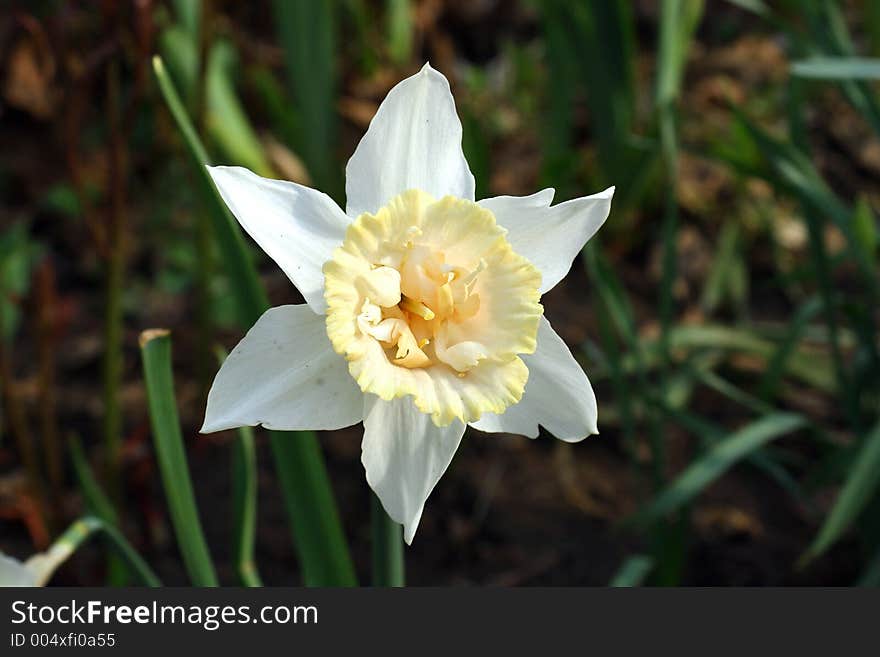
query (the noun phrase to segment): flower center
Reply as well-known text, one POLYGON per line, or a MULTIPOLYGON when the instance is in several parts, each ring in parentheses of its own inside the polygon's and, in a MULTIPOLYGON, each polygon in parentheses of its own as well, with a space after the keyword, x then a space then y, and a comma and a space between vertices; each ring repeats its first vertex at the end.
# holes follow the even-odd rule
POLYGON ((528 261, 514 253, 492 214, 471 201, 449 197, 436 201, 424 192, 413 190, 400 195, 374 215, 363 214, 349 226, 344 243, 324 267, 328 334, 335 349, 350 361, 350 370, 363 390, 387 399, 412 394, 419 409, 431 413, 438 425, 457 418, 470 422, 486 411, 500 412, 520 399, 528 372, 517 355, 534 351, 538 321, 542 311, 539 299, 540 274, 528 261))

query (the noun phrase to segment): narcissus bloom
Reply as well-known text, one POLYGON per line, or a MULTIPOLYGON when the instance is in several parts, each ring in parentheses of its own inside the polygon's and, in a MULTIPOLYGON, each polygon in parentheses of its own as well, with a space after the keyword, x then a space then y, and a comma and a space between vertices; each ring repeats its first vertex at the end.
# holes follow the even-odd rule
POLYGON ((576 442, 597 431, 596 399, 587 377, 544 316, 539 297, 564 278, 576 256, 608 216, 613 189, 552 206, 553 188, 525 197, 501 196, 475 202, 474 180, 461 148, 462 130, 446 78, 429 66, 392 88, 346 167, 346 212, 324 194, 295 183, 264 179, 238 166, 209 168, 221 195, 244 229, 279 265, 303 295, 307 304, 276 307, 266 312, 230 354, 217 375, 209 395, 203 433, 258 423, 268 428, 290 430, 333 430, 364 421, 362 460, 368 481, 392 519, 404 525, 406 542, 411 543, 427 497, 451 461, 468 424, 484 432, 505 432, 537 437, 540 424, 562 441, 576 442))
POLYGON ((73 552, 73 547, 69 541, 59 540, 50 547, 47 551, 35 554, 23 562, 0 552, 0 587, 40 587, 45 585, 57 569, 73 552))

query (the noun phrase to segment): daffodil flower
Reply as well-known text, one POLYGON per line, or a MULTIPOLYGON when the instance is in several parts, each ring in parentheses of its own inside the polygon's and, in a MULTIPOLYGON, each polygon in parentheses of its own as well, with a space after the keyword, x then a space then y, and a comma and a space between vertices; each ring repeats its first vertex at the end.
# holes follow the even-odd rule
POLYGON ((272 257, 304 296, 306 303, 268 309, 233 350, 218 373, 209 394, 203 433, 250 425, 285 430, 334 430, 364 421, 362 460, 367 480, 391 518, 403 525, 406 543, 412 542, 426 499, 450 463, 468 425, 485 432, 503 432, 538 437, 539 424, 563 441, 576 442, 597 431, 597 405, 589 380, 544 316, 539 297, 563 279, 583 247, 607 218, 614 189, 551 206, 555 190, 549 188, 527 197, 501 196, 475 202, 475 184, 461 147, 462 129, 446 77, 428 66, 392 88, 346 167, 346 209, 344 213, 326 194, 294 183, 262 178, 241 167, 210 167, 221 196, 247 233, 272 257))
POLYGON ((75 546, 63 537, 57 541, 45 552, 35 554, 23 562, 0 552, 0 587, 41 587, 45 585, 59 566, 63 564, 73 552, 75 546))

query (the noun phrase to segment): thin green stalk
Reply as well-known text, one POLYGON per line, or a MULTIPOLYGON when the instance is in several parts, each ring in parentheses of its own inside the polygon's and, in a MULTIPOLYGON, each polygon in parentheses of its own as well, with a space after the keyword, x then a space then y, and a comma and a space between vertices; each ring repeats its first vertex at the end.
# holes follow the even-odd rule
POLYGON ((171 363, 171 342, 168 330, 154 329, 141 333, 140 344, 153 435, 157 458, 172 522, 187 570, 194 585, 199 586, 218 586, 217 577, 203 533, 190 478, 179 422, 171 363))
MULTIPOLYGON (((615 394, 615 401, 618 406, 623 432, 624 445, 630 457, 631 463, 637 463, 636 427, 633 415, 632 398, 627 379, 624 375, 621 365, 621 353, 610 325, 609 314, 603 307, 599 312, 595 313, 610 375, 615 394)), ((593 240, 586 245, 583 255, 583 259, 588 275, 601 284, 601 280, 598 268, 597 257, 595 253, 597 241, 593 240)), ((604 304, 600 294, 599 302, 604 304)))
POLYGON ((654 561, 651 557, 641 554, 637 554, 629 557, 622 565, 609 584, 610 587, 620 588, 625 587, 636 587, 641 585, 654 566, 654 561))
POLYGON ((371 490, 372 565, 372 585, 378 587, 405 587, 405 572, 402 533, 401 525, 393 521, 386 513, 378 497, 371 490))
POLYGON ((253 429, 249 427, 242 427, 237 430, 237 436, 232 448, 232 477, 234 529, 233 559, 243 585, 251 587, 263 586, 255 561, 254 555, 257 515, 257 480, 256 455, 253 429))
MULTIPOLYGON (((857 400, 840 347, 839 336, 839 325, 832 272, 825 242, 825 219, 804 202, 803 209, 808 231, 808 241, 816 278, 823 307, 823 312, 828 329, 830 349, 835 372, 838 383, 838 391, 844 403, 844 407, 853 430, 858 434, 861 427, 857 400)), ((789 116, 792 135, 794 143, 807 144, 805 119, 801 103, 802 84, 793 78, 789 87, 791 96, 789 116)))
POLYGON ((413 22, 413 8, 409 0, 386 0, 386 15, 388 38, 388 48, 392 61, 398 66, 408 62, 412 53, 414 27, 413 22))
MULTIPOLYGON (((307 585, 355 586, 357 582, 321 451, 314 434, 310 432, 270 432, 270 444, 297 552, 307 585)), ((243 328, 251 327, 269 306, 267 296, 261 284, 238 225, 220 197, 205 167, 209 162, 206 152, 159 57, 154 57, 153 66, 162 94, 186 145, 204 194, 204 201, 212 220, 212 226, 237 304, 239 325, 243 328)))
POLYGON ((135 574, 146 587, 161 587, 161 581, 146 562, 115 527, 97 518, 90 517, 85 519, 104 535, 123 560, 129 567, 131 572, 135 574))
POLYGON ((771 441, 805 426, 806 422, 802 416, 780 412, 765 416, 748 424, 717 443, 709 450, 695 460, 645 508, 641 510, 626 523, 634 525, 650 525, 667 515, 677 511, 690 502, 709 485, 734 465, 771 441))
POLYGON ((880 421, 873 428, 863 439, 846 477, 835 504, 824 520, 823 524, 814 540, 798 563, 804 565, 822 554, 835 543, 866 509, 880 486, 880 421))
POLYGON ((237 302, 237 310, 243 324, 249 326, 268 308, 268 298, 260 282, 258 274, 249 254, 240 229, 220 197, 206 168, 211 162, 159 56, 153 56, 153 66, 156 77, 167 106, 185 143, 198 180, 199 188, 203 195, 205 205, 210 214, 213 232, 237 302))
POLYGON ((342 186, 340 172, 335 160, 335 148, 337 141, 337 115, 334 103, 336 82, 336 2, 293 2, 286 0, 273 0, 272 4, 274 23, 283 49, 290 93, 294 103, 293 108, 298 117, 295 146, 302 156, 316 186, 338 200, 342 186))
POLYGON ((283 432, 270 431, 269 437, 276 468, 290 522, 298 557, 303 573, 305 586, 357 586, 357 580, 331 488, 320 446, 313 432, 283 432))
POLYGON ((87 506, 90 511, 106 523, 114 525, 118 525, 117 513, 110 500, 101 488, 89 464, 86 454, 79 437, 71 436, 69 443, 69 449, 76 477, 87 506))

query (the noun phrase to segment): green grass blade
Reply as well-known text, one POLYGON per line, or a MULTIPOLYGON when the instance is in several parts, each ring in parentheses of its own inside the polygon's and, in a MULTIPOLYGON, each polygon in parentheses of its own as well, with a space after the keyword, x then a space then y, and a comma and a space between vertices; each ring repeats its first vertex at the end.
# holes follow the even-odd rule
POLYGON ((388 50, 392 60, 395 64, 400 65, 407 63, 411 57, 413 42, 413 8, 409 0, 386 0, 386 6, 388 30, 388 50))
MULTIPOLYGON (((119 520, 115 509, 110 499, 101 487, 90 466, 81 442, 77 436, 73 436, 69 443, 71 458, 78 483, 89 511, 111 526, 119 526, 119 520)), ((129 574, 124 563, 116 551, 109 555, 107 580, 110 586, 123 586, 127 584, 129 574)))
MULTIPOLYGON (((232 446, 231 470, 232 474, 233 520, 233 560, 242 584, 251 587, 263 586, 254 555, 256 535, 258 491, 258 473, 254 432, 253 427, 239 427, 236 432, 236 438, 232 446)), ((225 350, 217 349, 217 359, 221 365, 227 355, 225 350)))
POLYGON ((641 585, 654 567, 654 561, 650 556, 640 554, 629 556, 609 583, 610 587, 620 588, 627 587, 637 587, 641 585))
POLYGON ((213 230, 237 305, 242 325, 250 327, 268 306, 268 300, 237 223, 224 204, 206 168, 210 161, 207 154, 160 58, 156 55, 153 59, 153 67, 161 92, 187 148, 205 205, 210 214, 213 230))
POLYGON ((853 80, 880 80, 880 59, 856 57, 813 57, 807 59, 794 62, 791 67, 791 73, 796 76, 809 79, 842 80, 846 79, 853 80))
POLYGON ((128 567, 132 573, 136 575, 145 586, 152 587, 162 587, 160 580, 144 559, 140 555, 130 544, 116 527, 98 518, 84 518, 84 522, 95 524, 128 567))
POLYGON ((769 400, 775 397, 780 383, 785 373, 789 361, 810 321, 816 317, 823 308, 822 301, 817 297, 812 297, 798 309, 789 325, 787 332, 774 354, 769 360, 758 388, 760 396, 765 400, 769 400))
POLYGON ((335 104, 336 80, 335 34, 336 30, 336 3, 274 0, 272 4, 275 26, 283 49, 291 96, 299 119, 295 147, 303 159, 316 186, 339 201, 341 193, 341 171, 336 162, 337 116, 335 104))
POLYGON ((703 0, 664 0, 661 6, 660 27, 660 40, 655 102, 658 108, 662 108, 675 102, 678 97, 688 52, 695 31, 703 12, 703 0))
POLYGON ((171 362, 171 342, 168 331, 158 329, 142 332, 140 339, 141 353, 155 450, 168 506, 179 547, 192 583, 197 586, 218 586, 217 577, 203 533, 190 478, 177 410, 171 362))
POLYGON ((802 558, 802 563, 806 563, 819 556, 835 543, 865 508, 880 484, 880 423, 879 421, 864 440, 855 459, 834 507, 827 516, 815 539, 802 558))
POLYGON ((319 443, 312 432, 283 433, 273 431, 269 433, 271 450, 275 458, 275 465, 303 574, 304 583, 308 586, 357 586, 357 580, 325 467, 319 443))
POLYGON ((589 110, 593 137, 597 145, 600 165, 597 172, 601 185, 615 184, 624 189, 629 187, 626 181, 637 172, 638 167, 633 166, 639 155, 634 149, 631 136, 635 111, 635 31, 631 3, 619 0, 609 0, 604 2, 566 3, 568 13, 567 22, 579 56, 576 61, 581 68, 579 83, 584 89, 589 110))
POLYGON ((652 523, 679 509, 692 500, 710 484, 741 460, 771 441, 804 426, 805 422, 804 418, 798 415, 787 413, 776 413, 758 420, 733 433, 696 460, 648 505, 631 519, 631 524, 644 525, 652 523))
POLYGON ((737 264, 739 260, 739 254, 740 224, 735 220, 730 220, 723 223, 718 240, 718 247, 710 270, 701 294, 701 306, 708 315, 714 312, 722 303, 727 294, 736 302, 735 288, 733 284, 736 279, 737 264))
POLYGON ((233 82, 233 72, 236 53, 232 44, 225 40, 218 40, 211 48, 208 55, 206 69, 207 129, 213 141, 229 159, 230 163, 238 164, 247 168, 264 177, 274 177, 274 172, 265 155, 261 144, 240 101, 233 82))
MULTIPOLYGON (((699 438, 702 445, 708 448, 722 441, 726 437, 727 433, 723 427, 690 412, 664 403, 662 409, 668 417, 699 438)), ((763 472, 780 486, 795 499, 802 503, 808 502, 799 483, 778 463, 762 448, 754 450, 745 460, 763 472)))
MULTIPOLYGON (((635 461, 637 452, 634 415, 632 404, 634 396, 631 392, 629 382, 623 371, 620 350, 612 330, 605 298, 600 294, 598 298, 596 315, 601 338, 614 392, 615 403, 617 404, 623 431, 624 444, 631 458, 635 461)), ((605 272, 601 268, 596 252, 598 241, 593 241, 585 246, 583 258, 589 277, 600 286, 604 285, 603 277, 605 272)))
POLYGON ((860 587, 880 587, 880 551, 879 549, 855 584, 860 587))
POLYGON ((666 190, 662 234, 662 269, 659 306, 661 326, 661 344, 664 350, 664 358, 669 359, 669 334, 673 321, 673 286, 677 271, 676 240, 678 228, 678 139, 675 112, 675 104, 678 98, 687 56, 693 35, 702 13, 703 0, 664 0, 661 6, 658 63, 655 104, 657 108, 661 151, 666 174, 665 186, 666 190))
MULTIPOLYGON (((356 585, 357 582, 319 445, 313 432, 280 433, 270 431, 270 443, 298 556, 307 585, 356 585)), ((203 191, 204 202, 210 213, 213 228, 237 303, 239 325, 245 329, 254 324, 269 306, 268 299, 249 255, 239 227, 219 195, 204 165, 209 162, 207 154, 192 125, 159 58, 153 60, 155 73, 167 105, 185 141, 203 191)))
POLYGON ((87 506, 92 513, 107 523, 117 525, 118 521, 116 512, 111 502, 100 486, 93 473, 79 438, 75 436, 69 441, 70 454, 76 477, 87 506))
POLYGON ((857 243, 861 246, 866 258, 870 259, 874 258, 877 251, 878 241, 878 231, 877 222, 868 199, 864 195, 860 195, 855 207, 853 219, 854 227, 854 231, 857 243))
POLYGON ((404 563, 402 527, 388 516, 377 496, 370 491, 371 503, 372 553, 372 585, 378 587, 403 587, 405 583, 405 570, 404 563))
MULTIPOLYGON (((790 143, 775 139, 743 115, 738 113, 737 120, 751 138, 763 158, 772 182, 779 184, 800 200, 804 206, 821 218, 829 217, 846 238, 849 253, 861 270, 867 288, 876 298, 878 289, 875 268, 865 256, 854 230, 853 211, 832 192, 807 156, 790 143)), ((760 175, 759 171, 748 171, 747 173, 760 175)))
MULTIPOLYGON (((846 18, 837 0, 821 0, 816 3, 816 19, 812 21, 812 32, 814 40, 823 44, 823 52, 831 55, 852 58, 857 56, 855 45, 848 28, 846 18)), ((876 133, 880 134, 880 110, 874 90, 867 81, 859 79, 839 79, 838 85, 845 96, 862 117, 871 124, 876 133)))
POLYGON ((237 430, 237 436, 232 447, 232 481, 234 538, 233 557, 242 584, 250 587, 263 586, 257 567, 254 556, 257 514, 257 478, 256 455, 253 429, 249 427, 242 427, 237 430))
POLYGON ((203 11, 202 10, 202 0, 173 0, 173 4, 178 21, 181 25, 197 44, 201 29, 203 11))

